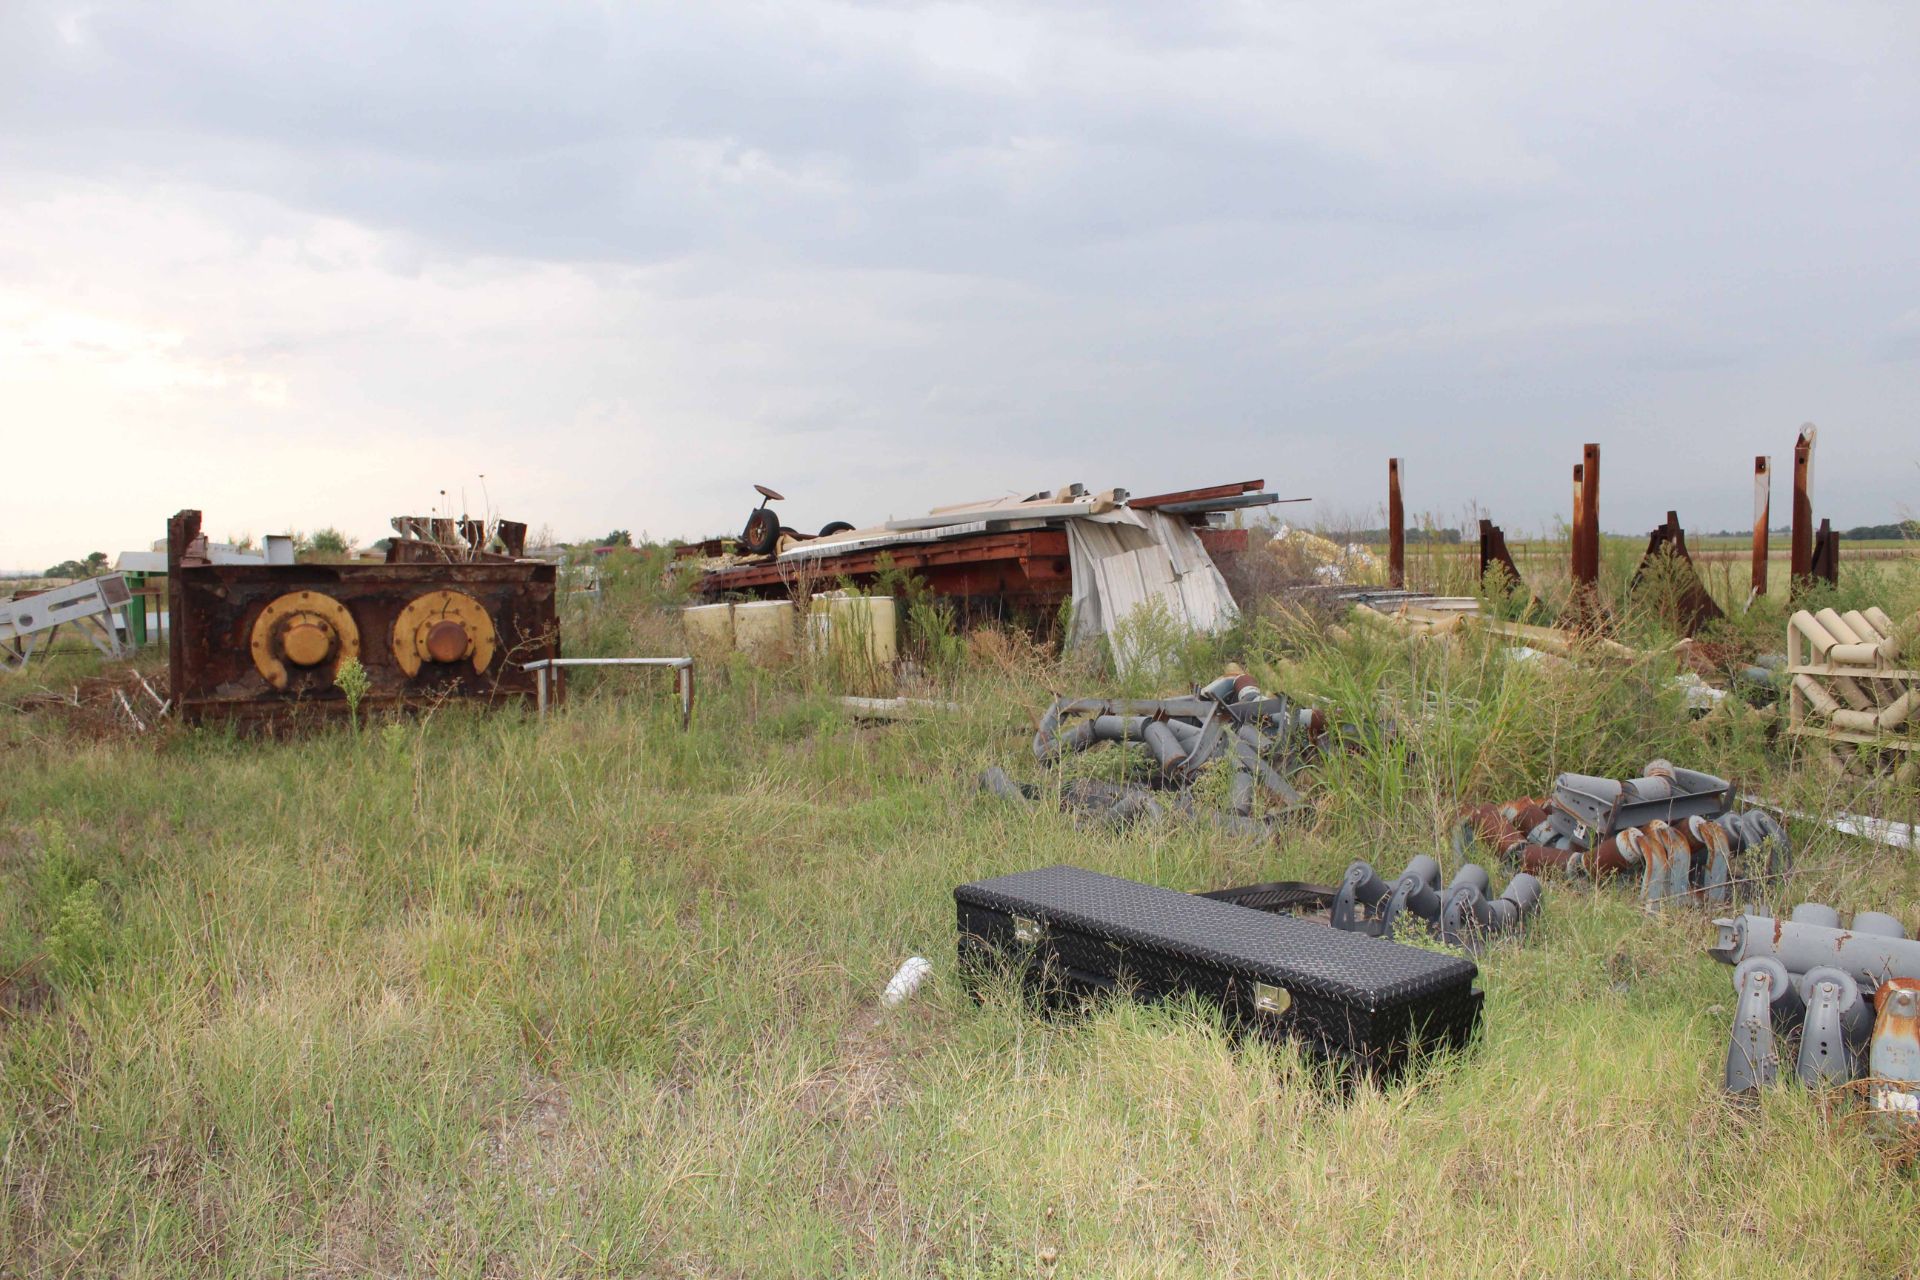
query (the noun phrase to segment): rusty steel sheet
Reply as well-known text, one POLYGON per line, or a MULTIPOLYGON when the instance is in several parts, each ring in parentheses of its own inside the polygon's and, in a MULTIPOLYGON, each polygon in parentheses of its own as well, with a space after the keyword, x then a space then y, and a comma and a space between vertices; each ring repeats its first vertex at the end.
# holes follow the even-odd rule
POLYGON ((555 565, 541 561, 365 564, 207 564, 199 511, 186 510, 169 521, 168 570, 170 692, 185 724, 229 721, 250 728, 346 715, 349 702, 335 681, 342 660, 357 657, 369 680, 360 708, 367 711, 436 704, 451 699, 491 704, 534 701, 535 679, 524 664, 559 656, 555 565))
POLYGON ((1498 564, 1505 579, 1503 589, 1509 592, 1526 589, 1524 581, 1512 557, 1501 528, 1488 519, 1482 518, 1479 522, 1478 581, 1484 585, 1489 570, 1498 564))
POLYGON ((1648 580, 1650 573, 1656 583, 1664 580, 1670 584, 1674 597, 1660 602, 1670 615, 1666 620, 1684 635, 1697 635, 1708 623, 1724 617, 1724 613, 1701 580, 1686 547, 1684 530, 1678 521, 1677 512, 1669 510, 1664 523, 1651 531, 1648 546, 1630 582, 1629 591, 1638 591, 1648 580))

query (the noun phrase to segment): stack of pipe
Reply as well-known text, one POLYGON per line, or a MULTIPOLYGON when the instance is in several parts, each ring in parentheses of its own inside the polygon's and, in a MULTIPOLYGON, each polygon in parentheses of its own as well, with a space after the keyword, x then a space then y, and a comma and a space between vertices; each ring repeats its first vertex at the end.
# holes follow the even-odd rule
POLYGON ((1414 856, 1394 881, 1385 880, 1364 860, 1350 864, 1332 902, 1330 922, 1334 928, 1390 938, 1409 923, 1417 921, 1439 940, 1475 953, 1492 937, 1520 931, 1539 905, 1542 887, 1536 876, 1523 872, 1514 875, 1498 897, 1491 897, 1491 878, 1485 867, 1466 862, 1443 889, 1439 862, 1425 854, 1414 856))
POLYGON ((1638 879, 1643 902, 1653 910, 1694 902, 1726 905, 1747 864, 1765 857, 1768 874, 1778 875, 1789 864, 1791 849, 1785 829, 1765 811, 1729 812, 1734 793, 1726 780, 1654 760, 1637 779, 1615 780, 1571 773, 1558 775, 1552 795, 1465 808, 1455 823, 1454 846, 1463 857, 1475 842, 1489 845, 1522 870, 1537 875, 1550 869, 1598 881, 1628 874, 1638 879))
POLYGON ((1920 708, 1920 689, 1898 673, 1901 646, 1892 620, 1876 606, 1863 611, 1851 610, 1843 614, 1831 608, 1793 613, 1789 621, 1789 651, 1797 650, 1796 639, 1807 643, 1809 661, 1794 664, 1793 687, 1809 708, 1834 729, 1858 734, 1879 735, 1902 731, 1920 708), (1827 668, 1821 674, 1800 669, 1806 665, 1827 668))
POLYGON ((1751 913, 1714 921, 1717 936, 1708 953, 1734 967, 1733 982, 1738 999, 1725 1069, 1725 1086, 1729 1092, 1745 1093, 1775 1082, 1790 1049, 1794 1074, 1808 1086, 1828 1086, 1867 1076, 1873 1108, 1911 1124, 1920 1122, 1920 947, 1897 918, 1881 912, 1859 911, 1843 929, 1839 912, 1822 903, 1803 903, 1785 920, 1751 913))

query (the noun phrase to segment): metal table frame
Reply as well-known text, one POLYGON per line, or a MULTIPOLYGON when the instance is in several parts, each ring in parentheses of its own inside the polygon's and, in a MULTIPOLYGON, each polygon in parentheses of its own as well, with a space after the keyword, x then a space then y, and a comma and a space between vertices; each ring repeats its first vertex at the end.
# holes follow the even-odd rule
POLYGON ((534 672, 536 677, 536 701, 538 713, 544 715, 552 702, 557 700, 563 668, 579 666, 630 666, 669 667, 675 670, 681 706, 683 732, 689 727, 694 695, 693 658, 682 657, 575 658, 541 659, 524 664, 526 670, 534 672))

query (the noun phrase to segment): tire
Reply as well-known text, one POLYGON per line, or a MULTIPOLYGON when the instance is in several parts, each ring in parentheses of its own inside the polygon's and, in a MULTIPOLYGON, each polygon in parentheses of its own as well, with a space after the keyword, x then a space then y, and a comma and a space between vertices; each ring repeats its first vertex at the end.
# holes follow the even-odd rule
POLYGON ((740 540, 743 550, 750 555, 764 555, 772 553, 778 544, 779 524, 776 513, 768 508, 762 507, 754 510, 750 515, 740 540))
POLYGON ((821 528, 817 536, 824 537, 841 532, 853 530, 854 526, 849 522, 837 520, 828 523, 821 528))

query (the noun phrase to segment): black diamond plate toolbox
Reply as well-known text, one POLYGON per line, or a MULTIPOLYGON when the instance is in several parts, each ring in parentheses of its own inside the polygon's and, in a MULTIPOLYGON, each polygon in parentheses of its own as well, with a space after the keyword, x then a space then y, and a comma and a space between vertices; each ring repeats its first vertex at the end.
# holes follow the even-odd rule
POLYGON ((1292 1037, 1335 1066, 1350 1066, 1375 1076, 1391 1076, 1404 1066, 1412 1047, 1464 1046, 1477 1029, 1482 1002, 1472 961, 1222 901, 1133 882, 1069 866, 1057 866, 963 884, 955 889, 962 971, 975 975, 996 964, 1019 964, 1030 988, 1054 998, 1122 990, 1146 1001, 1190 992, 1219 1004, 1230 1022, 1264 1035, 1292 1037))

